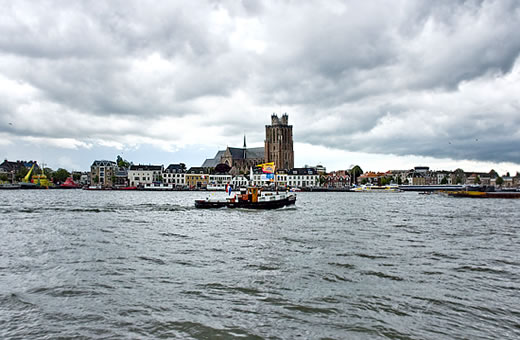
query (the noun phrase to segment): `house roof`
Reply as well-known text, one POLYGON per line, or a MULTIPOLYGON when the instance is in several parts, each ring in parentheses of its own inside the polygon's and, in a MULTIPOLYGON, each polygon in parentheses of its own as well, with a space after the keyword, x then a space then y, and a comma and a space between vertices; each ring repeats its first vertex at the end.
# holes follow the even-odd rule
POLYGON ((114 166, 117 164, 113 161, 105 160, 95 160, 92 165, 92 167, 107 166, 114 166))
POLYGON ((4 170, 6 172, 17 171, 24 167, 27 168, 31 168, 33 164, 35 165, 35 169, 39 169, 39 167, 36 161, 21 161, 19 160, 15 162, 4 160, 4 161, 1 165, 0 163, 0 168, 4 170))
POLYGON ((129 170, 136 171, 160 171, 163 169, 162 165, 143 165, 137 164, 139 165, 131 165, 129 169, 129 170))
POLYGON ((165 170, 165 172, 172 173, 184 173, 186 172, 186 168, 185 164, 181 163, 177 164, 170 164, 165 170))
POLYGON ((189 174, 207 174, 207 168, 201 167, 192 167, 186 172, 189 174))

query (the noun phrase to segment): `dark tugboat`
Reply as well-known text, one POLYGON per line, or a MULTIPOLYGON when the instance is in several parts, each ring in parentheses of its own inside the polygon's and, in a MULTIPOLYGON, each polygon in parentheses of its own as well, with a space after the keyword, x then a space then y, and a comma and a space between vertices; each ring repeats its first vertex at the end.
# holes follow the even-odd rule
POLYGON ((294 205, 296 201, 296 194, 284 192, 279 193, 269 192, 260 192, 258 187, 250 187, 241 191, 241 194, 225 199, 213 199, 209 198, 202 200, 195 200, 195 207, 203 209, 228 207, 226 208, 267 209, 275 209, 287 206, 294 205))

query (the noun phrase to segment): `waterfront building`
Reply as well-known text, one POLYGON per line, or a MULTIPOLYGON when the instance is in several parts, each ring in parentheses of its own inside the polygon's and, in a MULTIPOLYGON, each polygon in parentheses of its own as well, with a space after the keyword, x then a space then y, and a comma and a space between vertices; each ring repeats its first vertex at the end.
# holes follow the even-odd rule
POLYGON ((245 187, 249 185, 249 180, 246 176, 242 175, 235 175, 237 176, 233 176, 231 180, 231 184, 234 189, 237 189, 241 187, 245 187))
POLYGON ((326 176, 326 181, 325 183, 327 187, 334 188, 342 188, 350 186, 351 182, 350 181, 350 174, 348 170, 339 170, 337 171, 333 171, 326 176))
POLYGON ((264 152, 264 158, 266 163, 274 162, 277 169, 292 169, 294 166, 293 138, 292 125, 288 125, 288 115, 284 114, 280 119, 275 113, 271 117, 271 125, 266 125, 266 132, 264 152))
POLYGON ((287 173, 286 183, 287 187, 295 187, 302 188, 319 187, 319 178, 320 176, 316 168, 291 168, 287 173))
POLYGON ((29 170, 34 164, 33 174, 40 169, 36 161, 24 161, 18 160, 15 162, 5 159, 3 163, 0 164, 0 175, 5 175, 8 182, 15 182, 15 178, 17 173, 24 169, 29 170))
POLYGON ((209 181, 209 169, 201 167, 191 167, 185 175, 185 181, 187 186, 191 189, 203 189, 207 188, 209 181))
POLYGON ((106 187, 113 187, 113 178, 114 178, 117 165, 114 161, 102 160, 95 160, 91 166, 91 183, 95 185, 100 185, 106 187))
POLYGON ((129 183, 128 178, 128 169, 129 168, 116 166, 115 169, 115 173, 113 186, 116 187, 127 187, 129 183))
POLYGON ((164 170, 162 175, 163 183, 167 184, 171 184, 177 187, 184 187, 186 184, 186 171, 187 173, 186 167, 184 163, 180 163, 176 164, 171 164, 164 170))
POLYGON ((381 179, 384 177, 388 177, 392 176, 392 172, 384 172, 386 173, 379 172, 377 173, 369 171, 364 173, 357 178, 357 180, 360 184, 364 184, 381 185, 381 179))
POLYGON ((137 165, 131 165, 128 171, 128 178, 130 186, 143 186, 147 184, 151 184, 155 182, 162 182, 162 174, 164 169, 163 165, 143 165, 139 164, 137 165))

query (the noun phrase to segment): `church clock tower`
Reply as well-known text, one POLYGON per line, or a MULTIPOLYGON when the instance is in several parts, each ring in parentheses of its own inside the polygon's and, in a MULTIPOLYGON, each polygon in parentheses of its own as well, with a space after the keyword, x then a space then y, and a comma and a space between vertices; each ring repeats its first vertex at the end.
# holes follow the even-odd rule
POLYGON ((280 119, 275 113, 271 117, 271 125, 266 125, 266 135, 264 153, 265 162, 274 162, 277 169, 290 169, 294 168, 294 157, 293 144, 292 125, 288 125, 288 116, 285 112, 280 119))

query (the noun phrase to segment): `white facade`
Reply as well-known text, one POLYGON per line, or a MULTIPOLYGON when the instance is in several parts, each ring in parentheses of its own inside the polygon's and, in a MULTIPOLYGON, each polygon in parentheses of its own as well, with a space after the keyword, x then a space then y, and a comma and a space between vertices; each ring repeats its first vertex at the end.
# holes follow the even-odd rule
POLYGON ((228 174, 210 174, 209 177, 208 189, 219 190, 225 190, 226 185, 231 183, 232 181, 232 176, 228 174))
POLYGON ((168 184, 172 184, 176 186, 185 186, 186 184, 186 178, 185 173, 175 173, 163 172, 162 175, 163 179, 163 183, 168 184))
POLYGON ((233 177, 231 181, 231 184, 235 189, 240 187, 244 187, 249 185, 249 181, 246 177, 242 175, 238 175, 238 176, 233 177))
POLYGON ((289 174, 288 173, 286 181, 288 187, 314 187, 319 186, 319 175, 308 175, 310 174, 302 175, 296 175, 289 174))
POLYGON ((128 171, 128 179, 131 186, 136 186, 148 184, 151 184, 155 182, 159 182, 163 172, 163 166, 136 166, 132 165, 128 171))

